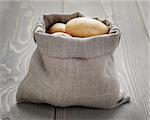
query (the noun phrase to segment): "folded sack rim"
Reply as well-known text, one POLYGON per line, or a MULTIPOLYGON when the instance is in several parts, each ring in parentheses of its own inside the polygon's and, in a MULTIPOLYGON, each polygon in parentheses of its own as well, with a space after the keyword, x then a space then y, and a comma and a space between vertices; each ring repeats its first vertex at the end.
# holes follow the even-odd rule
MULTIPOLYGON (((111 27, 108 29, 110 29, 108 34, 106 34, 94 36, 83 38, 75 37, 71 37, 55 36, 51 34, 46 33, 46 24, 49 24, 44 21, 44 16, 46 15, 43 15, 37 23, 33 32, 35 41, 36 41, 37 46, 42 53, 49 56, 50 57, 70 58, 91 58, 96 57, 101 55, 105 55, 114 52, 118 45, 120 41, 120 38, 121 34, 119 29, 108 20, 106 19, 102 21, 105 22, 106 22, 107 26, 111 27), (69 54, 68 52, 69 49, 69 54)), ((78 16, 79 12, 77 12, 70 14, 65 14, 72 17, 69 18, 73 18, 76 14, 78 16)), ((59 14, 50 14, 49 16, 53 15, 60 16, 61 16, 60 12, 59 14)), ((55 19, 50 17, 49 17, 49 19, 55 19)), ((82 15, 81 13, 80 17, 82 15)))

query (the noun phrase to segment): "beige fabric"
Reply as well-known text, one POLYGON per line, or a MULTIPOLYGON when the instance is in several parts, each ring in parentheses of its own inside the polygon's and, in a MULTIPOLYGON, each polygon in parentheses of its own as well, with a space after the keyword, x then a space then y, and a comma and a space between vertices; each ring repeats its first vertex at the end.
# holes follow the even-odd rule
POLYGON ((45 33, 47 28, 53 24, 57 22, 63 22, 65 23, 69 20, 76 17, 83 16, 83 15, 77 12, 72 14, 58 14, 44 15, 39 21, 36 25, 34 32, 34 38, 37 44, 37 48, 34 53, 31 60, 29 70, 26 76, 19 86, 17 94, 17 101, 20 102, 46 103, 57 106, 69 106, 73 105, 93 107, 102 108, 111 108, 119 105, 129 101, 129 96, 120 90, 119 84, 117 80, 117 77, 115 69, 114 60, 112 55, 119 43, 120 37, 120 32, 117 27, 113 25, 107 20, 102 20, 110 29, 110 34, 86 38, 78 38, 74 37, 72 38, 53 36, 49 34, 45 33))

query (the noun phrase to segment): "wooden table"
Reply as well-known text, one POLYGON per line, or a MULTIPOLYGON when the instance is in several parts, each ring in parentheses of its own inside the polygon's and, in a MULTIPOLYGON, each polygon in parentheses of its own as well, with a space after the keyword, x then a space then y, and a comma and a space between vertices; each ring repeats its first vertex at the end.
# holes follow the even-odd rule
POLYGON ((146 1, 122 1, 120 2, 115 0, 111 1, 107 0, 57 0, 33 1, 35 0, 27 1, 23 1, 0 0, 0 120, 70 120, 139 120, 150 120, 150 94, 149 90, 150 84, 149 85, 150 59, 149 60, 150 52, 150 7, 150 2, 146 1), (15 97, 16 91, 19 84, 26 74, 28 70, 29 64, 32 54, 36 47, 35 43, 33 41, 32 37, 32 33, 33 27, 39 16, 43 14, 56 13, 73 12, 75 11, 79 11, 84 13, 92 17, 108 18, 114 21, 119 27, 122 33, 122 36, 120 44, 114 54, 115 58, 117 73, 119 75, 121 86, 130 94, 131 98, 131 102, 122 106, 110 110, 94 109, 90 108, 74 107, 61 108, 55 107, 45 104, 40 105, 34 104, 21 104, 17 105, 15 97))

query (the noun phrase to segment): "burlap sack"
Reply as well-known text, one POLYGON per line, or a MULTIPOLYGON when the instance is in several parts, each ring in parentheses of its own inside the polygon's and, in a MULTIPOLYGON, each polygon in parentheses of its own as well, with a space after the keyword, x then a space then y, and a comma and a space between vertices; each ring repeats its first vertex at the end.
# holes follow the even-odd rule
POLYGON ((46 103, 57 106, 69 106, 73 105, 93 107, 102 108, 112 108, 119 105, 129 101, 129 96, 122 91, 120 89, 115 69, 114 60, 112 55, 119 43, 120 37, 120 33, 117 27, 113 25, 107 20, 102 21, 110 28, 109 34, 104 35, 85 38, 69 37, 60 37, 51 35, 46 33, 47 28, 53 24, 57 22, 61 22, 65 23, 69 20, 76 17, 83 16, 83 15, 77 12, 72 14, 59 14, 43 15, 39 22, 37 24, 34 31, 34 38, 36 42, 37 47, 33 55, 30 63, 29 70, 26 76, 19 86, 18 91, 16 97, 18 102, 46 103))

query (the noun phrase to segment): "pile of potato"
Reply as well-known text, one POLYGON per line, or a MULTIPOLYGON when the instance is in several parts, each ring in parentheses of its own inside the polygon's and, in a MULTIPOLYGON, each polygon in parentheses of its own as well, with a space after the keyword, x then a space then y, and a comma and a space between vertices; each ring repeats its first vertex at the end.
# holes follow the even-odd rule
POLYGON ((95 19, 90 18, 86 17, 80 17, 76 18, 69 20, 66 24, 62 23, 56 23, 49 28, 48 33, 49 33, 56 36, 73 37, 78 37, 82 38, 94 36, 99 35, 107 34, 108 32, 108 27, 103 23, 95 19))

